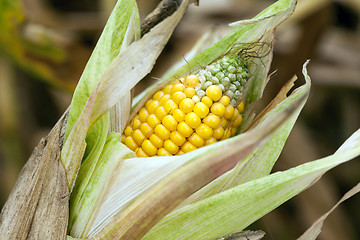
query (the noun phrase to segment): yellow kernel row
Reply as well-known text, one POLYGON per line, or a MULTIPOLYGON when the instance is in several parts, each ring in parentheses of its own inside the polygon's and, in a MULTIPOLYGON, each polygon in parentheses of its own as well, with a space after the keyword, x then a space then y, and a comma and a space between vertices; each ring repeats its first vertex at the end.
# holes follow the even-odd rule
POLYGON ((230 137, 235 134, 237 127, 242 123, 242 117, 240 113, 244 110, 243 102, 234 108, 230 103, 230 99, 227 95, 222 95, 222 91, 218 86, 212 85, 207 88, 205 95, 200 99, 196 94, 195 87, 199 82, 197 76, 193 75, 189 75, 167 86, 154 94, 152 98, 147 101, 123 132, 122 142, 132 150, 135 151, 138 157, 159 156, 168 156, 182 154, 230 137))

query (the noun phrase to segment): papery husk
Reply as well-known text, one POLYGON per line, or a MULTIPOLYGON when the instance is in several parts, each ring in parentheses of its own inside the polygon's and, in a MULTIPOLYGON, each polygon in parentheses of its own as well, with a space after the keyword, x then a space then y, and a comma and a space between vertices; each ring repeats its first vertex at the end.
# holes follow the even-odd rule
POLYGON ((48 135, 40 141, 21 172, 18 180, 2 210, 0 216, 0 233, 1 239, 14 239, 18 240, 25 239, 65 239, 68 224, 69 200, 69 194, 65 170, 60 161, 60 152, 64 136, 67 117, 66 112, 48 135))
POLYGON ((358 183, 358 184, 346 193, 330 210, 323 215, 315 222, 313 224, 310 228, 306 230, 307 231, 296 240, 315 240, 318 236, 320 233, 325 220, 340 204, 349 198, 360 192, 360 183, 358 183))

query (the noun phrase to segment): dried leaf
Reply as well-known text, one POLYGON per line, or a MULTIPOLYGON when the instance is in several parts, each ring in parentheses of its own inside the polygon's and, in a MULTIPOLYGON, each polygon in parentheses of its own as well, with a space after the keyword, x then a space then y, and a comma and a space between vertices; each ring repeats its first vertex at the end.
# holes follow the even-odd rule
POLYGON ((344 201, 351 197, 359 192, 360 192, 360 183, 346 193, 331 209, 317 220, 305 233, 298 238, 298 240, 315 240, 318 236, 320 233, 324 222, 328 216, 330 214, 344 201))
POLYGON ((65 128, 66 118, 65 113, 47 137, 42 139, 39 144, 35 149, 22 171, 18 180, 0 214, 0 234, 2 239, 65 239, 66 235, 68 220, 68 211, 69 194, 65 170, 60 160, 60 150, 62 145, 65 128))

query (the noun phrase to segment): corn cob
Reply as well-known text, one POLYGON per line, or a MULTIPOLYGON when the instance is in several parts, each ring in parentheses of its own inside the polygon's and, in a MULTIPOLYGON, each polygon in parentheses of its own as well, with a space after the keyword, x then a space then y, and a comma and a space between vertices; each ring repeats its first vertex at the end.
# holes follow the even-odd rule
POLYGON ((241 113, 244 111, 243 93, 243 89, 248 78, 248 69, 245 61, 239 56, 226 57, 226 56, 194 74, 185 76, 176 80, 159 91, 154 94, 139 111, 137 114, 126 127, 122 136, 122 141, 125 145, 136 153, 138 157, 163 156, 179 155, 233 136, 236 132, 237 127, 241 125, 242 119, 241 113))

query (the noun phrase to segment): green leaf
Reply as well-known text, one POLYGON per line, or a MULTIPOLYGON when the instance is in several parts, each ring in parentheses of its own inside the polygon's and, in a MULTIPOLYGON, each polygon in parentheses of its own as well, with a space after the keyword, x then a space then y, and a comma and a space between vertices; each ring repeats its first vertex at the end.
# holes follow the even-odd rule
POLYGON ((138 12, 135 0, 119 0, 114 8, 91 56, 80 79, 73 96, 68 121, 65 139, 66 139, 75 123, 80 115, 89 97, 96 87, 105 71, 120 52, 128 44, 139 36, 139 19, 138 12))
MULTIPOLYGON (((109 129, 109 112, 105 112, 98 121, 94 121, 92 117, 94 104, 96 104, 97 90, 98 92, 100 78, 113 60, 119 54, 121 50, 125 50, 128 45, 132 40, 136 39, 140 32, 139 27, 139 16, 135 0, 118 1, 90 58, 81 77, 73 97, 69 114, 64 144, 61 155, 62 162, 66 169, 69 183, 70 191, 74 185, 79 170, 80 164, 82 159, 92 165, 96 165, 97 161, 105 142, 109 129)), ((91 175, 91 172, 86 173, 91 175)))
POLYGON ((105 189, 104 186, 106 186, 112 177, 113 170, 121 165, 123 160, 129 157, 134 157, 134 153, 120 142, 120 134, 116 133, 112 133, 107 138, 107 140, 97 163, 94 169, 88 169, 91 165, 84 163, 82 167, 92 173, 90 180, 79 174, 79 187, 76 191, 83 194, 76 194, 72 196, 70 200, 71 208, 69 220, 69 229, 71 236, 78 237, 86 237, 96 217, 96 213, 104 194, 105 189), (87 185, 81 184, 84 182, 88 183, 87 185))
POLYGON ((203 200, 180 209, 167 216, 152 229, 143 239, 212 239, 226 235, 236 231, 240 231, 252 223, 294 196, 306 189, 317 181, 324 173, 338 165, 354 158, 360 155, 360 129, 350 137, 334 155, 315 161, 307 163, 283 172, 277 172, 268 176, 251 181, 238 186, 203 200))

